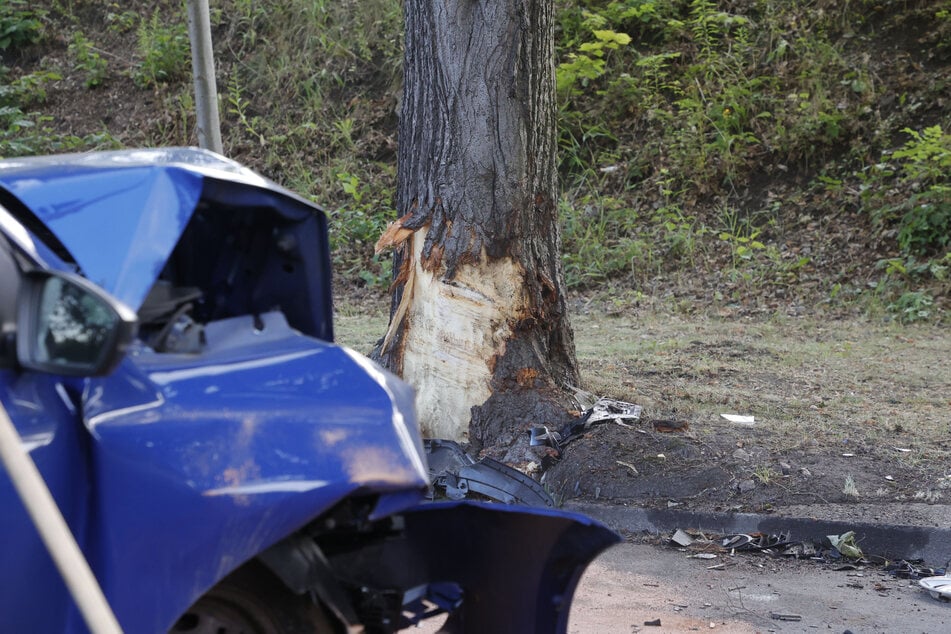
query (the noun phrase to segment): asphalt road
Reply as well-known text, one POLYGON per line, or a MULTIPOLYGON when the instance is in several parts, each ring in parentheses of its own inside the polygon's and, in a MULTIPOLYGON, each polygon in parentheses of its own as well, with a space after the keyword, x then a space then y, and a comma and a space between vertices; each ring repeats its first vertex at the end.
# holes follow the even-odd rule
POLYGON ((911 581, 896 578, 875 567, 860 571, 833 570, 831 566, 807 561, 775 560, 760 554, 719 555, 716 559, 696 559, 677 549, 637 543, 622 543, 603 554, 587 569, 575 597, 568 631, 575 634, 654 632, 846 632, 857 634, 884 632, 941 634, 951 632, 951 603, 936 601, 911 581), (773 613, 800 620, 789 621, 772 618, 773 613), (659 619, 660 625, 645 625, 659 619))
MULTIPOLYGON (((760 553, 719 553, 709 560, 692 557, 696 552, 644 543, 624 543, 606 552, 588 568, 576 595, 568 631, 579 634, 610 632, 686 632, 697 631, 756 632, 917 633, 940 634, 951 632, 951 603, 935 600, 913 581, 889 575, 882 566, 871 565, 861 569, 844 569, 844 562, 835 564, 770 556, 760 553)), ((839 508, 810 508, 792 516, 655 511, 619 506, 583 504, 571 506, 628 535, 670 536, 676 528, 702 530, 722 535, 744 533, 788 534, 793 540, 808 540, 853 530, 866 555, 885 557, 890 561, 920 559, 932 567, 942 567, 951 559, 950 507, 904 508, 892 513, 883 508, 867 509, 855 516, 839 508), (895 517, 915 519, 913 524, 899 525, 879 521, 895 517)))
MULTIPOLYGON (((782 633, 805 632, 927 634, 951 633, 951 603, 935 600, 912 580, 896 578, 876 564, 857 569, 841 569, 848 562, 832 563, 777 557, 759 553, 716 553, 713 558, 698 558, 695 551, 655 545, 637 537, 642 535, 669 536, 676 528, 702 529, 714 534, 787 532, 794 539, 802 540, 854 530, 867 555, 880 555, 890 560, 922 558, 928 566, 941 567, 951 560, 950 508, 905 509, 904 517, 914 509, 915 525, 895 525, 872 521, 877 517, 870 509, 853 518, 841 509, 832 509, 826 517, 814 509, 797 517, 768 515, 665 512, 595 504, 569 504, 569 510, 584 513, 635 539, 613 546, 588 567, 574 597, 568 631, 572 634, 613 634, 681 632, 782 633)), ((409 632, 439 632, 439 618, 409 632)))

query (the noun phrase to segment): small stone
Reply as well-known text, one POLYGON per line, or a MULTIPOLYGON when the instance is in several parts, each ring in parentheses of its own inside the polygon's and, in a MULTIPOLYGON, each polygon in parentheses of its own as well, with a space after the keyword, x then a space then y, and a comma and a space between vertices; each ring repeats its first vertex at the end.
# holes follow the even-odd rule
POLYGON ((752 479, 749 479, 741 481, 737 484, 737 488, 740 493, 746 493, 752 491, 757 487, 755 483, 752 479))
POLYGON ((741 448, 739 448, 734 451, 732 455, 734 459, 740 461, 749 462, 752 458, 752 454, 741 448))
POLYGON ((783 475, 790 475, 793 470, 792 466, 786 462, 780 462, 779 464, 781 471, 783 475))

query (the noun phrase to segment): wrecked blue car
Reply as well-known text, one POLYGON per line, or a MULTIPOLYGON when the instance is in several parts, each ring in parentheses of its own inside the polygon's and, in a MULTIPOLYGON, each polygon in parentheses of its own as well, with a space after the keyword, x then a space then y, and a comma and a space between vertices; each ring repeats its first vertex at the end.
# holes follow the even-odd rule
MULTIPOLYGON (((447 614, 444 632, 564 632, 573 591, 586 565, 618 537, 589 519, 552 509, 471 501, 430 501, 431 477, 408 386, 353 350, 334 345, 327 218, 317 206, 227 159, 196 149, 157 149, 0 160, 0 307, 3 330, 0 364, 0 399, 20 438, 20 446, 36 464, 123 630, 133 634, 176 632, 394 632, 437 614, 447 614)), ((88 628, 6 472, 0 473, 0 632, 85 632, 88 628)))

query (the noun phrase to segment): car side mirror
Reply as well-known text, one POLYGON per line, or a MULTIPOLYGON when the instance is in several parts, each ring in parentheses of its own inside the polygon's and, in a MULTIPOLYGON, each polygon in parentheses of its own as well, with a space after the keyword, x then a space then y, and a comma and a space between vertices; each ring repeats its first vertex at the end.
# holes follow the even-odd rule
POLYGON ((136 331, 136 315, 132 310, 80 276, 63 272, 29 271, 24 276, 19 290, 16 341, 18 362, 24 368, 66 376, 96 376, 108 374, 121 360, 136 331))

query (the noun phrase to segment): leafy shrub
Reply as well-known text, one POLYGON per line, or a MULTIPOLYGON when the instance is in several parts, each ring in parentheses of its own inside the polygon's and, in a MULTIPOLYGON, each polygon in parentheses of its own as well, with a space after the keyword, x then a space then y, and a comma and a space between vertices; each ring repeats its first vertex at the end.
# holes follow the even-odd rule
POLYGON ((896 314, 900 322, 905 323, 911 323, 929 320, 932 315, 934 300, 930 294, 922 291, 910 291, 904 293, 896 300, 887 307, 889 311, 896 314))
POLYGON ((40 19, 41 15, 34 10, 22 8, 28 4, 24 0, 4 0, 0 5, 0 50, 14 49, 39 42, 43 33, 43 26, 40 19))
MULTIPOLYGON (((899 180, 910 186, 914 192, 908 199, 894 204, 885 204, 872 210, 873 217, 881 224, 897 222, 897 241, 904 255, 925 255, 942 250, 951 244, 951 134, 945 133, 940 126, 932 126, 920 132, 907 128, 902 131, 912 136, 902 147, 891 154, 891 158, 899 162, 899 180)), ((880 166, 875 173, 879 179, 871 181, 870 187, 882 188, 884 180, 891 173, 886 166, 880 166)), ((880 204, 882 194, 874 190, 869 196, 871 202, 880 204)))

